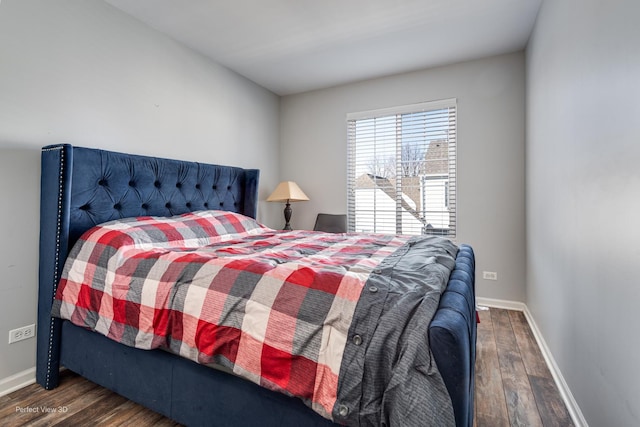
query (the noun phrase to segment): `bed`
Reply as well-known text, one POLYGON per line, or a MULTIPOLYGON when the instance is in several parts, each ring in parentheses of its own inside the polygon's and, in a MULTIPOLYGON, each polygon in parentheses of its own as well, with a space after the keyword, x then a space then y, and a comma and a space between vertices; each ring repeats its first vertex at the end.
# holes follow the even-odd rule
MULTIPOLYGON (((314 411, 300 399, 270 390, 226 372, 196 363, 163 350, 142 350, 118 343, 102 335, 52 315, 52 306, 65 261, 73 245, 83 233, 98 224, 118 219, 145 216, 170 217, 176 215, 209 210, 229 211, 256 218, 259 171, 255 170, 126 154, 62 144, 42 148, 40 251, 36 380, 45 389, 57 388, 60 368, 64 367, 180 423, 192 426, 331 426, 336 424, 314 411)), ((460 245, 453 268, 425 336, 452 407, 455 426, 473 425, 473 404, 476 321, 474 287, 474 251, 467 245, 460 245)), ((440 425, 438 418, 428 424, 440 425)), ((336 415, 342 410, 336 405, 336 415)))

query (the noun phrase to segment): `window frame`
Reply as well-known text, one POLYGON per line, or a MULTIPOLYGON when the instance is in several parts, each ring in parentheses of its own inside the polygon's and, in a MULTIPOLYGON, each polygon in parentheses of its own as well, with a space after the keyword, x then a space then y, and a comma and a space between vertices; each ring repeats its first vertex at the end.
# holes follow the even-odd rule
MULTIPOLYGON (((442 121, 448 125, 445 129, 447 148, 447 179, 444 186, 445 190, 445 207, 449 212, 447 228, 440 228, 433 232, 429 232, 425 222, 427 213, 426 205, 421 207, 420 213, 424 219, 421 234, 433 234, 455 239, 457 234, 457 136, 458 131, 457 122, 457 98, 446 99, 352 113, 348 113, 346 117, 347 131, 347 194, 348 228, 350 232, 356 231, 356 183, 361 176, 356 170, 360 167, 356 155, 356 123, 361 120, 380 119, 395 120, 397 130, 398 123, 402 123, 402 118, 412 114, 435 112, 441 110, 446 110, 447 118, 442 121)), ((395 234, 402 234, 402 220, 401 215, 408 211, 402 207, 402 201, 406 199, 402 185, 402 167, 403 133, 396 131, 395 140, 396 150, 392 157, 395 164, 395 204, 396 208, 395 227, 395 234)), ((422 141, 426 157, 429 144, 437 140, 426 137, 428 125, 424 124, 425 135, 422 141)), ((383 212, 373 206, 373 216, 383 212)), ((370 145, 376 150, 378 142, 374 136, 374 142, 370 145)), ((387 220, 387 226, 393 228, 393 220, 387 220)), ((422 177, 428 176, 424 173, 415 176, 422 177)), ((374 176, 376 185, 378 176, 374 176)), ((420 189, 420 193, 427 191, 420 189)), ((392 196, 387 196, 393 201, 392 196)), ((378 221, 374 218, 374 224, 378 221)))

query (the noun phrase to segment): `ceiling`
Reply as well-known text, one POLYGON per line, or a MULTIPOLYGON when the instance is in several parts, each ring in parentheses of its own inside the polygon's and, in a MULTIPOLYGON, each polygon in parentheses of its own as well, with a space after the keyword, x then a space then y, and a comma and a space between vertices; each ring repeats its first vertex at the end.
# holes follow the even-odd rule
POLYGON ((524 48, 529 38, 542 0, 209 0, 105 0, 110 4, 279 95, 287 95, 362 80, 516 51, 524 48))

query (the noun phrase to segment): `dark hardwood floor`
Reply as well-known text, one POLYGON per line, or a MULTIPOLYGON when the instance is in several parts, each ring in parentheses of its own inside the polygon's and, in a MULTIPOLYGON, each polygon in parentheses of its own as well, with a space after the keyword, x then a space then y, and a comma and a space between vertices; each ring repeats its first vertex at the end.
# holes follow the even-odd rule
POLYGON ((475 397, 475 423, 477 427, 523 426, 549 426, 568 427, 574 425, 528 324, 522 312, 491 308, 487 311, 479 311, 481 321, 478 326, 475 397))
MULTIPOLYGON (((574 426, 524 316, 521 312, 496 309, 480 312, 481 322, 478 326, 476 373, 475 423, 477 427, 522 426, 574 426)), ((157 426, 178 426, 174 422, 127 400, 66 370, 61 376, 61 385, 53 391, 46 391, 36 384, 21 389, 0 398, 0 425, 5 426, 157 426)))

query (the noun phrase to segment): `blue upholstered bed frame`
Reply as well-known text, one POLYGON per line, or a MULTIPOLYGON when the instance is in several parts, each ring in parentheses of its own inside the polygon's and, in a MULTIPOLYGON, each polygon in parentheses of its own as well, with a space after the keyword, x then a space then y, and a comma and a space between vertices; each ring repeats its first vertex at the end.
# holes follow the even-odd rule
MULTIPOLYGON (((267 390, 229 374, 197 364, 160 350, 148 351, 127 347, 65 321, 50 316, 52 301, 67 253, 82 233, 96 224, 119 218, 145 215, 166 216, 204 209, 220 209, 234 211, 256 218, 259 171, 118 153, 66 145, 45 146, 42 151, 40 250, 37 351, 37 382, 48 390, 57 387, 62 366, 151 409, 189 426, 327 426, 335 425, 311 411, 300 400, 267 390)), ((473 421, 473 397, 476 330, 474 288, 474 255, 470 246, 462 245, 446 291, 430 327, 429 337, 433 353, 452 400, 457 426, 471 426, 473 421)))

